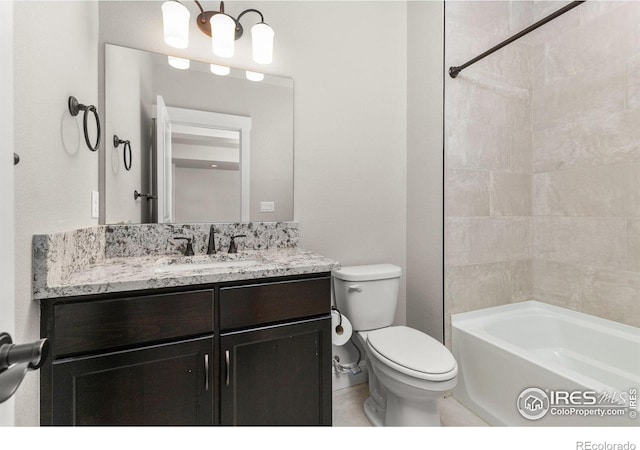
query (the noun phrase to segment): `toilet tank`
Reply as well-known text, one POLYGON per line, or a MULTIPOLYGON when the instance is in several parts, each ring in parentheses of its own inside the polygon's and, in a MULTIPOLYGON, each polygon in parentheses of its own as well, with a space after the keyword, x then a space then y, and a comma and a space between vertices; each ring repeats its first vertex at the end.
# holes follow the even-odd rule
POLYGON ((397 307, 401 268, 390 264, 376 264, 344 267, 332 271, 335 301, 340 312, 347 317, 356 331, 377 329, 392 325, 397 307))

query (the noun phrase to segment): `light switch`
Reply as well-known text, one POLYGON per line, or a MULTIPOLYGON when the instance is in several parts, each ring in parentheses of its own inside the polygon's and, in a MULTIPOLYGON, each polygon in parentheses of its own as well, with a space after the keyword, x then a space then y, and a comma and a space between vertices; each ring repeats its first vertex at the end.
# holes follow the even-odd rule
POLYGON ((275 203, 273 202, 260 202, 260 212, 275 212, 275 203))
POLYGON ((91 194, 91 218, 97 219, 99 216, 99 192, 97 191, 92 191, 91 194))

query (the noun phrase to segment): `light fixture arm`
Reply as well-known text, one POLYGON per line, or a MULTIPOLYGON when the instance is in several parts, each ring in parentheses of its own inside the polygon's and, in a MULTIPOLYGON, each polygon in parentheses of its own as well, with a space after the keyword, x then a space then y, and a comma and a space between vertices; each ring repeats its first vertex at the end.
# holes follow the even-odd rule
MULTIPOLYGON (((220 2, 219 11, 205 11, 200 2, 196 0, 194 0, 200 10, 200 14, 197 17, 197 23, 200 30, 207 35, 211 36, 210 20, 213 15, 221 13, 221 14, 225 14, 224 7, 224 1, 220 2)), ((254 12, 260 16, 260 22, 264 24, 264 18, 262 13, 256 9, 247 9, 239 14, 238 18, 236 19, 230 16, 236 22, 235 41, 241 38, 244 30, 239 20, 247 13, 254 12)))
POLYGON ((237 40, 241 38, 243 34, 243 28, 240 22, 240 20, 244 15, 248 13, 253 12, 257 13, 260 17, 260 23, 264 23, 264 19, 263 14, 259 11, 255 9, 247 9, 239 14, 238 18, 234 21, 236 21, 236 26, 235 39, 237 40))
POLYGON ((199 1, 195 0, 194 1, 198 7, 200 11, 201 15, 202 14, 205 12, 204 9, 199 1))
POLYGON ((243 15, 247 14, 248 13, 253 12, 257 13, 260 17, 260 22, 264 22, 264 18, 262 13, 259 11, 255 9, 248 9, 240 13, 240 14, 236 20, 238 22, 239 22, 243 15))

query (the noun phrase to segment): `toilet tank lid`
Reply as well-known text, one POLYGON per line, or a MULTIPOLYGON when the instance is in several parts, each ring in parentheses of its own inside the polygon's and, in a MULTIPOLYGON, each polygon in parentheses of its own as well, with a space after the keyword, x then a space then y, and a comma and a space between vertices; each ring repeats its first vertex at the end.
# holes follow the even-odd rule
POLYGON ((335 278, 346 281, 364 281, 397 278, 401 276, 401 268, 398 266, 390 264, 375 264, 373 265, 364 265, 343 267, 332 271, 332 274, 335 278))

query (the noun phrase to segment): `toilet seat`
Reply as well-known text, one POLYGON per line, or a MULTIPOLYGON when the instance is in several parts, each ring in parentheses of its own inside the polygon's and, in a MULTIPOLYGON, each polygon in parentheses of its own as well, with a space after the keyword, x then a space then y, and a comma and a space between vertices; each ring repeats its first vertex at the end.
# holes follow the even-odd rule
POLYGON ((369 351, 382 362, 400 372, 419 379, 431 381, 443 381, 453 379, 457 374, 457 365, 453 356, 446 347, 430 336, 417 330, 404 326, 393 326, 367 332, 367 346, 369 351))

